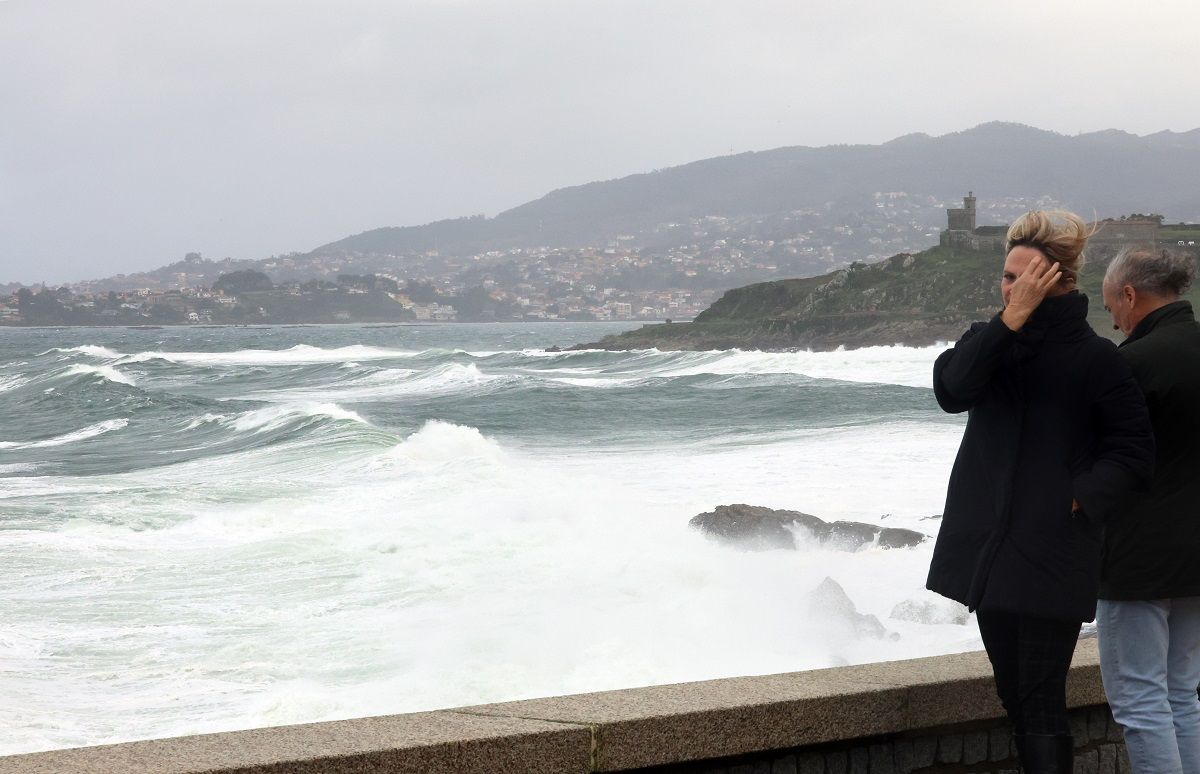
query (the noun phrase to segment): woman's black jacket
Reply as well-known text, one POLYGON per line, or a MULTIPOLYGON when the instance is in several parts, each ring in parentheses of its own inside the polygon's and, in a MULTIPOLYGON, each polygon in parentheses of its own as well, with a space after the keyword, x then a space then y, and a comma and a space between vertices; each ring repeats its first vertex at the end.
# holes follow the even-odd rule
POLYGON ((950 479, 947 498, 926 587, 972 608, 1078 621, 1094 620, 1100 572, 1103 524, 1128 496, 1147 485, 1153 469, 1154 442, 1145 402, 1128 365, 1111 342, 1096 335, 1087 323, 1087 297, 1076 292, 1044 300, 1020 332, 1009 331, 998 315, 988 323, 977 323, 934 363, 934 392, 941 407, 950 413, 971 412, 950 479), (1072 513, 1073 498, 1082 508, 1072 513))

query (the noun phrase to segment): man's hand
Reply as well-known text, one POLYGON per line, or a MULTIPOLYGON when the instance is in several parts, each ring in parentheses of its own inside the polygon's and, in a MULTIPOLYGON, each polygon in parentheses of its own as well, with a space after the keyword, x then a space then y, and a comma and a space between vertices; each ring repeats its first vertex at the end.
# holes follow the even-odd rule
POLYGON ((1001 315, 1001 319, 1010 330, 1017 331, 1024 325, 1052 288, 1059 282, 1062 277, 1058 262, 1048 266, 1046 259, 1039 255, 1031 260, 1024 271, 1012 285, 1008 303, 1001 315))

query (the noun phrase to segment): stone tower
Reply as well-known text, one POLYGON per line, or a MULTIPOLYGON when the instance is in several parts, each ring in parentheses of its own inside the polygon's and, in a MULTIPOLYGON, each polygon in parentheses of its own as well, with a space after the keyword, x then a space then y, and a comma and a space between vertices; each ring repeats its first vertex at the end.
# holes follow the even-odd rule
POLYGON ((973 232, 976 227, 976 199, 971 191, 963 200, 963 208, 947 208, 948 226, 949 231, 962 231, 973 232))

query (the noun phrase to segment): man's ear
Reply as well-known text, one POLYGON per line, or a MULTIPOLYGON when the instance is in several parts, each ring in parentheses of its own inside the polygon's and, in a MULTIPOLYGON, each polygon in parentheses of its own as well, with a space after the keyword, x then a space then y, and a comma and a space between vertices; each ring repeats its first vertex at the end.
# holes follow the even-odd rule
POLYGON ((1127 284, 1122 287, 1122 298, 1131 306, 1136 305, 1137 290, 1132 286, 1127 284))

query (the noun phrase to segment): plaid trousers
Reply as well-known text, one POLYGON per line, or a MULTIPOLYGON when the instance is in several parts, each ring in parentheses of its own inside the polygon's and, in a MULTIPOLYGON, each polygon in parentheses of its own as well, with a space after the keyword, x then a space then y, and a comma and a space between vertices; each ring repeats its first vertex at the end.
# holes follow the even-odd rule
POLYGON ((1068 735, 1070 731, 1067 715, 1065 691, 1066 679, 1082 622, 1040 618, 1012 613, 978 610, 977 620, 985 648, 993 668, 997 692, 1016 734, 1033 734, 1068 735))

